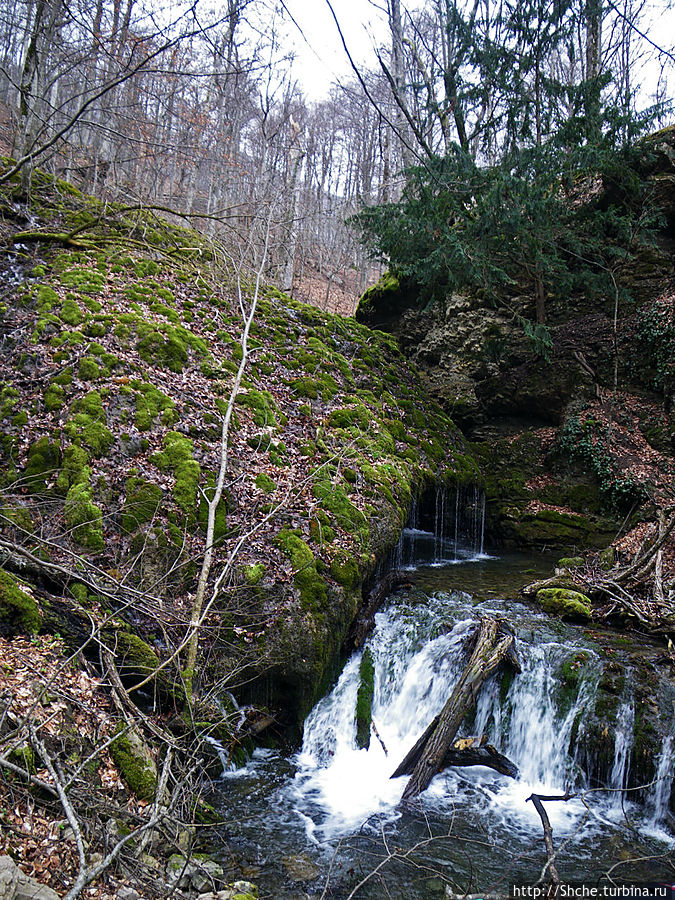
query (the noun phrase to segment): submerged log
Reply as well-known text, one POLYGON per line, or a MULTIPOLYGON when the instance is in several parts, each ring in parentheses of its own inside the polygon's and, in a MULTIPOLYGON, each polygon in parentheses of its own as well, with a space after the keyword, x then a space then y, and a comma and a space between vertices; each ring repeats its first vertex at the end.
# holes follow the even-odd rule
POLYGON ((409 574, 399 570, 392 570, 385 574, 368 594, 361 609, 351 626, 345 642, 345 647, 350 650, 360 648, 374 626, 374 617, 387 597, 395 589, 404 585, 411 585, 409 574))
POLYGON ((504 622, 494 617, 487 617, 481 620, 474 649, 468 663, 441 712, 426 730, 398 768, 394 774, 404 774, 411 769, 411 776, 403 794, 403 799, 408 800, 417 796, 426 789, 435 775, 443 768, 446 755, 450 752, 458 730, 465 715, 474 704, 479 690, 484 682, 498 667, 503 660, 519 666, 513 652, 514 636, 507 628, 504 622))

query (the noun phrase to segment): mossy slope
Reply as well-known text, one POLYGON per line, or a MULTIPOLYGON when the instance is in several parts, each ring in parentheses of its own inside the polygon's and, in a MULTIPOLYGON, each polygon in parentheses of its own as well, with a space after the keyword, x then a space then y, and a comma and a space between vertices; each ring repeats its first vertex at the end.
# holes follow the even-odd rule
MULTIPOLYGON (((80 227, 75 248, 57 240, 37 241, 10 262, 24 273, 12 305, 0 310, 13 324, 6 347, 0 410, 2 429, 0 484, 7 509, 21 508, 36 522, 30 548, 60 560, 59 546, 74 550, 158 599, 154 611, 173 620, 186 617, 204 544, 207 500, 212 495, 220 458, 221 419, 241 354, 241 324, 232 273, 218 268, 205 241, 150 214, 105 208, 46 178, 39 178, 29 212, 52 237, 80 227), (52 547, 41 546, 37 534, 56 540, 52 547)), ((344 635, 360 604, 360 585, 396 541, 415 492, 434 484, 479 480, 478 469, 448 415, 420 388, 418 377, 390 336, 304 305, 269 288, 261 298, 250 339, 255 351, 237 400, 230 435, 230 472, 217 517, 214 580, 232 548, 257 522, 261 526, 240 544, 235 578, 219 593, 204 640, 211 668, 198 674, 204 683, 247 665, 256 700, 263 690, 273 706, 285 706, 288 720, 303 717, 336 665, 344 635)), ((149 603, 133 624, 146 639, 160 633, 149 603)))

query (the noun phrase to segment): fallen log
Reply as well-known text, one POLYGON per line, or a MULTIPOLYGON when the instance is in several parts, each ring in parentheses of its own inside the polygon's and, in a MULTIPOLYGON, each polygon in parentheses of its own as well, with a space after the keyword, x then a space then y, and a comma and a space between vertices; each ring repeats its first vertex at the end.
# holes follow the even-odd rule
MULTIPOLYGON (((446 753, 442 761, 441 770, 450 766, 462 767, 479 766, 489 767, 501 774, 516 778, 519 772, 518 767, 504 755, 500 753, 491 745, 486 743, 485 736, 481 739, 474 738, 456 741, 446 753)), ((412 774, 415 764, 421 753, 422 747, 417 752, 417 759, 412 759, 410 753, 397 769, 391 778, 412 774)), ((438 716, 431 725, 435 726, 438 716)))
POLYGON ((469 660, 443 709, 408 754, 396 772, 403 775, 412 762, 411 776, 402 796, 404 800, 413 799, 426 789, 435 775, 443 768, 445 756, 451 749, 461 723, 469 709, 473 707, 479 690, 486 679, 505 661, 520 667, 512 651, 515 638, 503 621, 493 617, 487 617, 481 620, 474 649, 469 660))

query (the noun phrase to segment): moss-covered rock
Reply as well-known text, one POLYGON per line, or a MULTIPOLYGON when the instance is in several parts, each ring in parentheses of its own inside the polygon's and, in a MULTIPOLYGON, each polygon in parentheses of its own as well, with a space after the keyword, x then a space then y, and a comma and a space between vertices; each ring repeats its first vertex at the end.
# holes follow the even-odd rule
POLYGON ((41 615, 35 599, 25 590, 18 583, 6 570, 0 569, 0 634, 6 636, 19 632, 33 634, 39 631, 41 623, 41 615))
POLYGON ((315 556, 312 551, 298 533, 289 529, 283 529, 274 537, 274 542, 292 562, 294 583, 299 592, 301 607, 306 611, 315 612, 325 608, 328 600, 326 584, 324 579, 318 574, 315 556))
POLYGON ((128 534, 133 532, 141 525, 152 520, 158 512, 163 499, 163 493, 159 485, 134 477, 127 479, 126 488, 126 498, 121 513, 121 523, 122 531, 128 534))
POLYGON ((102 511, 93 501, 93 492, 91 486, 87 483, 81 482, 74 484, 70 487, 66 496, 64 507, 64 517, 67 526, 71 529, 74 540, 83 547, 96 552, 102 552, 105 546, 103 537, 102 516, 102 511))
POLYGON ((40 493, 46 489, 46 482, 52 478, 59 466, 59 450, 57 445, 51 443, 47 437, 42 437, 29 448, 27 463, 22 482, 31 493, 40 493))
POLYGON ((366 647, 362 655, 359 670, 360 679, 356 704, 356 738, 357 746, 362 749, 369 748, 372 716, 372 706, 374 695, 374 663, 370 649, 366 647))
POLYGON ((157 788, 157 770, 153 759, 148 749, 137 730, 120 723, 115 730, 117 736, 110 746, 113 760, 121 776, 138 799, 149 801, 155 799, 157 788))
POLYGON ((81 446, 71 445, 64 450, 61 469, 57 479, 56 487, 59 492, 65 495, 74 484, 90 484, 91 472, 89 456, 81 446))
POLYGON ((579 592, 563 588, 543 588, 537 592, 536 599, 546 611, 564 618, 583 621, 591 619, 591 601, 587 596, 579 592))
POLYGON ((250 586, 257 586, 263 579, 266 572, 266 566, 262 563, 249 564, 243 568, 243 574, 246 584, 250 586))
POLYGON ((276 483, 265 473, 261 472, 255 477, 255 484, 257 488, 265 493, 274 493, 277 487, 276 483))

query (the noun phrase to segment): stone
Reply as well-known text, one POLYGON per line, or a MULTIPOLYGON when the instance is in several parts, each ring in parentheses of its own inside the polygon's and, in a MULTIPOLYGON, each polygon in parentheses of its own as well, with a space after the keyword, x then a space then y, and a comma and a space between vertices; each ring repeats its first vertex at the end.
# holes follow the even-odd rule
POLYGON ((544 588, 537 591, 536 598, 544 610, 555 615, 575 620, 589 620, 591 616, 591 601, 587 596, 577 591, 561 588, 544 588))
POLYGON ((13 900, 16 892, 16 886, 18 881, 19 871, 20 871, 11 858, 7 856, 0 856, 0 900, 13 900))
POLYGON ((9 856, 0 856, 0 900, 60 900, 57 892, 24 874, 9 856))
POLYGON ((117 900, 140 900, 141 895, 134 889, 130 887, 121 887, 117 892, 117 900))
POLYGON ((294 881, 313 881, 319 876, 320 872, 318 866, 304 853, 290 856, 282 860, 283 864, 290 878, 294 881))
POLYGON ((188 859, 181 854, 173 854, 168 861, 166 872, 167 882, 172 886, 177 887, 182 890, 192 889, 200 893, 204 892, 207 888, 213 887, 215 882, 223 882, 225 875, 224 869, 215 861, 207 858, 201 859, 196 858, 188 859))

